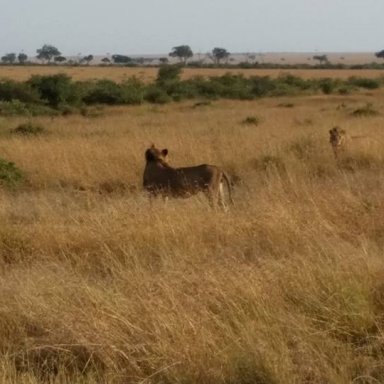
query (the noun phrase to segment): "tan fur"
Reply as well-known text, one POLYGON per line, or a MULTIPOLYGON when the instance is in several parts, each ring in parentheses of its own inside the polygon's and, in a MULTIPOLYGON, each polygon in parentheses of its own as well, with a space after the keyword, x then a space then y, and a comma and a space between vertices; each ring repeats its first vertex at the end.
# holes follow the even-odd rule
POLYGON ((349 145, 350 147, 351 142, 361 139, 367 144, 372 141, 368 136, 364 135, 354 136, 350 136, 345 130, 340 128, 336 126, 329 130, 330 138, 330 143, 336 159, 338 159, 341 152, 343 152, 349 145))
POLYGON ((170 197, 178 197, 187 198, 201 192, 205 193, 211 205, 214 206, 219 205, 225 208, 223 185, 224 180, 227 185, 230 203, 232 203, 230 180, 223 170, 216 166, 204 164, 196 166, 179 168, 175 168, 170 165, 167 160, 168 149, 159 150, 153 144, 145 153, 146 164, 143 177, 143 186, 149 193, 151 197, 159 195, 165 198, 170 197))
POLYGON ((330 137, 330 142, 335 158, 339 158, 339 152, 345 148, 345 145, 348 139, 347 138, 346 131, 338 127, 334 127, 329 131, 330 137))

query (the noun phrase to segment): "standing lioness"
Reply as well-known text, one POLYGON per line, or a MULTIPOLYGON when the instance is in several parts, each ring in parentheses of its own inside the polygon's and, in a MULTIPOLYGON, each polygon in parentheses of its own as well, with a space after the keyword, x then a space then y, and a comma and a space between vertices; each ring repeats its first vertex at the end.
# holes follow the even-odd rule
POLYGON ((179 168, 175 168, 168 164, 167 159, 168 149, 159 150, 153 144, 145 153, 146 164, 143 177, 143 186, 150 194, 150 196, 177 197, 187 198, 200 192, 204 192, 212 206, 220 205, 225 208, 223 185, 223 180, 227 184, 229 199, 232 204, 231 189, 231 184, 228 177, 225 172, 216 166, 204 164, 196 166, 179 168))
POLYGON ((336 126, 329 130, 330 139, 329 140, 336 159, 338 159, 340 153, 345 150, 345 148, 349 146, 354 142, 359 142, 359 147, 370 147, 372 144, 372 139, 368 136, 364 135, 350 136, 345 130, 340 128, 336 126))
POLYGON ((329 130, 330 140, 329 140, 336 159, 338 158, 339 154, 339 152, 343 150, 345 147, 347 140, 348 142, 348 137, 345 130, 340 128, 336 126, 329 130))

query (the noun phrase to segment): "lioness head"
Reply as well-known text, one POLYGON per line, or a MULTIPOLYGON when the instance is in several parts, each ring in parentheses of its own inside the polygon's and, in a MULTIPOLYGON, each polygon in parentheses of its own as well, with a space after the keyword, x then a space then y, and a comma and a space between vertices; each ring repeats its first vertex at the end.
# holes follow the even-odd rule
POLYGON ((147 162, 156 162, 167 163, 167 161, 168 149, 159 150, 159 149, 154 146, 154 144, 152 144, 152 146, 146 150, 145 154, 145 158, 147 162))
POLYGON ((330 142, 333 146, 337 146, 342 145, 344 139, 346 134, 346 131, 336 126, 329 130, 330 138, 330 142))

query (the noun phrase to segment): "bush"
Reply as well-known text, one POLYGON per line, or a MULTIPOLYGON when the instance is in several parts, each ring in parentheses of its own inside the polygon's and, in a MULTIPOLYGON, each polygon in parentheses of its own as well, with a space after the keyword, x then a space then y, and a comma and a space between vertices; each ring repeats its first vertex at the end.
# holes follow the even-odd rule
POLYGON ((323 93, 328 95, 333 93, 337 85, 335 80, 330 78, 323 78, 325 79, 320 79, 319 83, 319 87, 323 93))
POLYGON ((121 84, 122 100, 124 104, 137 105, 141 104, 144 100, 145 87, 143 83, 139 80, 134 77, 121 84))
POLYGON ((251 91, 254 96, 258 97, 262 97, 267 95, 271 93, 276 87, 276 86, 273 80, 267 76, 262 77, 258 76, 255 76, 250 78, 251 87, 251 91))
POLYGON ((0 159, 0 186, 3 186, 10 187, 14 186, 22 180, 23 176, 21 171, 16 167, 14 163, 6 161, 7 160, 0 159))
POLYGON ((285 74, 280 76, 274 81, 278 84, 281 83, 287 85, 291 88, 299 89, 301 90, 305 90, 310 89, 312 85, 310 80, 306 80, 302 78, 289 74, 285 74))
POLYGON ((46 131, 44 127, 38 124, 33 124, 30 122, 26 123, 25 123, 18 125, 14 130, 13 128, 12 133, 28 136, 29 135, 34 135, 34 136, 45 133, 46 131))
POLYGON ((77 90, 75 86, 70 77, 64 74, 54 74, 56 75, 42 76, 32 76, 30 80, 27 82, 33 89, 37 90, 42 100, 52 107, 58 107, 60 103, 67 104, 74 104, 79 101, 79 96, 76 91, 77 90))
POLYGON ((161 85, 162 84, 169 81, 179 81, 182 70, 181 66, 179 65, 164 65, 159 68, 158 75, 156 80, 157 84, 161 85))
POLYGON ((53 116, 60 115, 58 111, 44 105, 34 104, 28 104, 21 102, 17 100, 13 100, 10 102, 0 102, 0 115, 7 116, 35 116, 42 115, 53 116))
POLYGON ((9 101, 0 102, 0 115, 7 116, 30 116, 31 114, 26 104, 17 100, 13 100, 8 102, 9 101))
POLYGON ((83 97, 83 101, 87 104, 106 104, 110 105, 123 104, 123 99, 122 90, 120 86, 114 82, 110 80, 99 80, 89 85, 88 93, 83 97))
POLYGON ((128 104, 132 105, 142 103, 144 98, 144 92, 145 88, 143 83, 134 77, 121 84, 118 84, 110 80, 105 79, 83 85, 84 93, 82 100, 87 104, 106 104, 111 105, 128 104))
POLYGON ((152 103, 163 104, 170 102, 172 100, 170 96, 162 89, 158 87, 153 86, 153 87, 148 88, 145 95, 145 100, 152 103))
POLYGON ((377 79, 363 78, 354 77, 350 77, 347 82, 349 85, 362 88, 369 89, 377 89, 380 87, 380 83, 379 82, 377 79))
POLYGON ((4 80, 0 82, 0 101, 6 101, 11 102, 15 100, 22 102, 31 103, 36 103, 41 102, 38 92, 32 88, 29 84, 25 83, 18 82, 11 80, 4 80))

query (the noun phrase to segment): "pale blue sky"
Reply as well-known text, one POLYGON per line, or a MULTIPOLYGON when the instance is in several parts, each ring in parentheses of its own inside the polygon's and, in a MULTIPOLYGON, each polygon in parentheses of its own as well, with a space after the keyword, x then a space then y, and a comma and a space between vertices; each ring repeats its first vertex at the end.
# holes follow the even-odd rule
POLYGON ((384 48, 384 0, 187 0, 62 0, 0 0, 0 54, 24 51, 29 55, 36 55, 36 49, 46 43, 54 45, 65 55, 118 53, 129 54, 168 54, 173 46, 187 44, 196 52, 206 52, 217 46, 224 47, 231 52, 260 52, 275 51, 280 52, 325 51, 376 51, 384 48))

